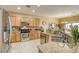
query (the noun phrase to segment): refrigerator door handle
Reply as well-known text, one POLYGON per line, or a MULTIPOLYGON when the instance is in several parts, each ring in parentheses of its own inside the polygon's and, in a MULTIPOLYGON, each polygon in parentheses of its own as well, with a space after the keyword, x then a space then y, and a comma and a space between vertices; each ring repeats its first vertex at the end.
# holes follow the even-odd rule
POLYGON ((10 28, 10 32, 9 43, 11 42, 12 30, 12 28, 10 16, 8 16, 9 20, 10 28))

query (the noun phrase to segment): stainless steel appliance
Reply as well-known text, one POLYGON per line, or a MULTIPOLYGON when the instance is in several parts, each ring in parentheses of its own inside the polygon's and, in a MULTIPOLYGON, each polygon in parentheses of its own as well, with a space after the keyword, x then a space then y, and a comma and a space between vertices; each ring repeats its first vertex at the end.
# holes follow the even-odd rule
POLYGON ((9 48, 10 48, 10 44, 11 34, 11 30, 10 17, 9 18, 8 14, 5 10, 1 9, 0 10, 0 51, 1 53, 8 52, 9 48))
POLYGON ((25 41, 29 40, 29 29, 21 29, 21 41, 25 41))
POLYGON ((25 41, 29 40, 29 31, 28 26, 29 24, 25 22, 22 22, 21 25, 21 41, 25 41))

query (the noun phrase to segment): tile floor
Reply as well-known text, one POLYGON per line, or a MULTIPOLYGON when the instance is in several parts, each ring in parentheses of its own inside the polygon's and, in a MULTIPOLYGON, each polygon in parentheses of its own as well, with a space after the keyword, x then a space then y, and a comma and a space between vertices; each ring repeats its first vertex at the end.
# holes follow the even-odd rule
MULTIPOLYGON (((9 53, 38 53, 38 49, 37 46, 40 45, 40 40, 38 38, 37 40, 33 40, 24 42, 13 43, 11 44, 11 48, 9 49, 9 53)), ((56 44, 54 46, 58 44, 56 42, 56 44)), ((79 49, 78 47, 78 51, 79 53, 79 49)), ((67 50, 68 48, 65 49, 67 50)), ((68 46, 64 46, 66 47, 68 46)), ((61 52, 60 50, 59 52, 61 52)), ((62 45, 62 44, 61 43, 61 45, 62 45)), ((57 49, 57 48, 56 47, 56 49, 57 49)), ((61 48, 60 49, 61 51, 61 48)))
POLYGON ((37 53, 38 51, 37 46, 40 45, 40 40, 39 39, 37 40, 33 40, 25 42, 12 43, 11 46, 10 51, 9 49, 9 53, 37 53))

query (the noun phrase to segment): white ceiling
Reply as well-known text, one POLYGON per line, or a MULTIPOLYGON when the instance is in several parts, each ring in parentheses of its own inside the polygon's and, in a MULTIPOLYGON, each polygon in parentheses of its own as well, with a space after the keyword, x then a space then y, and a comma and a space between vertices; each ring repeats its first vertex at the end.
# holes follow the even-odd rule
POLYGON ((0 8, 3 8, 7 10, 8 11, 10 11, 17 12, 30 14, 42 16, 56 17, 60 18, 63 17, 65 17, 74 15, 79 14, 79 5, 40 5, 42 6, 31 5, 31 8, 25 7, 25 5, 0 5, 0 8), (17 7, 21 7, 21 10, 17 10, 17 7), (33 14, 32 10, 36 10, 35 11, 33 14))

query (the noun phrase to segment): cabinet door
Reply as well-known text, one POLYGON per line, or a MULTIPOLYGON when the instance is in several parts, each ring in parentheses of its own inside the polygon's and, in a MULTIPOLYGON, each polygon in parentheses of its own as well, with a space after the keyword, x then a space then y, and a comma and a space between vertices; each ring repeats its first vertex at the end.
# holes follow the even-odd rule
POLYGON ((16 32, 12 32, 11 41, 12 43, 16 42, 20 42, 21 41, 20 36, 20 32, 18 31, 14 31, 16 32))
POLYGON ((40 39, 40 33, 41 32, 37 31, 35 33, 35 39, 40 39))
POLYGON ((18 30, 16 33, 16 42, 20 42, 21 41, 20 36, 20 32, 18 30))
POLYGON ((40 24, 40 19, 39 18, 35 18, 34 20, 34 24, 35 26, 39 26, 40 24))
POLYGON ((11 40, 12 44, 14 42, 16 42, 16 32, 12 32, 11 40))
POLYGON ((29 36, 30 36, 31 39, 39 39, 40 37, 40 32, 38 31, 31 31, 29 36))
POLYGON ((30 25, 31 26, 39 26, 40 24, 40 19, 38 18, 33 18, 32 20, 31 18, 30 25))
POLYGON ((16 26, 20 26, 21 24, 21 19, 20 21, 21 18, 20 17, 16 17, 16 26))
POLYGON ((49 35, 46 35, 46 39, 45 40, 47 44, 49 40, 49 35))
POLYGON ((34 39, 34 32, 32 30, 29 34, 29 38, 31 39, 34 39))
POLYGON ((15 16, 11 16, 10 18, 11 20, 11 24, 12 26, 16 26, 16 17, 15 16))
POLYGON ((32 18, 30 21, 29 27, 30 26, 34 26, 34 22, 32 18))

